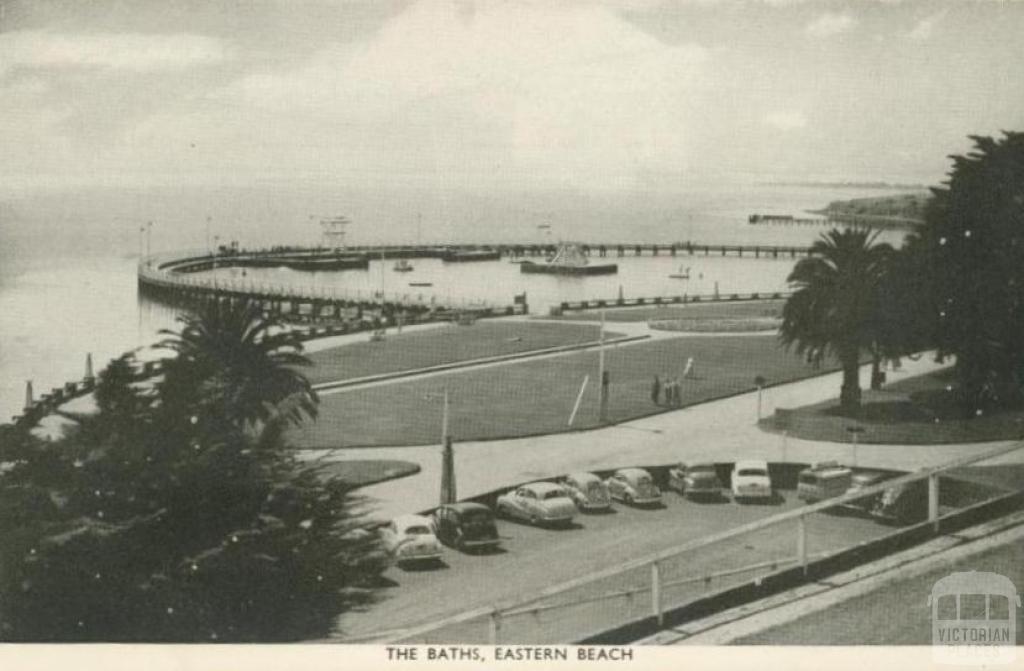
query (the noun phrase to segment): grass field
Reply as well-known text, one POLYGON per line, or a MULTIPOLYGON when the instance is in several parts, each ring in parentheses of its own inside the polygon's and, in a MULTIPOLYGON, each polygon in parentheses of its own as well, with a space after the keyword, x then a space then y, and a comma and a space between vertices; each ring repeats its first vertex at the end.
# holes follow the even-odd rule
MULTIPOLYGON (((672 306, 652 306, 629 308, 609 309, 605 311, 606 322, 637 322, 655 320, 682 319, 707 320, 780 316, 784 300, 767 300, 755 301, 716 303, 703 303, 672 306)), ((551 317, 545 319, 560 319, 566 321, 599 321, 601 317, 600 312, 596 310, 566 313, 559 317, 551 317)))
POLYGON ((383 341, 376 342, 364 341, 309 354, 315 366, 302 370, 313 383, 357 378, 375 374, 414 369, 476 358, 536 350, 597 340, 599 328, 593 325, 548 323, 523 321, 502 321, 498 322, 479 322, 471 326, 449 325, 435 330, 398 334, 391 331, 383 341))
MULTIPOLYGON (((584 352, 546 359, 493 367, 323 396, 319 421, 296 430, 291 439, 299 446, 319 447, 426 444, 439 442, 441 431, 441 404, 435 395, 447 386, 451 393, 451 432, 456 441, 518 436, 567 431, 567 419, 585 374, 591 377, 574 428, 598 426, 597 352, 584 352)), ((653 375, 681 376, 688 356, 695 358, 696 379, 683 381, 683 405, 687 405, 754 389, 754 376, 763 375, 771 384, 819 374, 834 367, 815 368, 781 349, 773 336, 699 337, 666 340, 608 349, 605 360, 611 378, 608 413, 609 421, 620 422, 664 411, 649 398, 653 375)))
MULTIPOLYGON (((1024 410, 995 410, 965 419, 950 390, 956 384, 953 370, 946 369, 925 375, 899 380, 876 391, 864 390, 861 407, 856 421, 865 431, 859 435, 859 442, 882 444, 917 444, 968 443, 1020 438, 1024 431, 1024 410)), ((850 440, 846 428, 852 420, 839 409, 838 399, 833 399, 795 409, 792 417, 780 419, 778 415, 763 420, 762 426, 769 430, 786 430, 792 437, 845 443, 850 440)))

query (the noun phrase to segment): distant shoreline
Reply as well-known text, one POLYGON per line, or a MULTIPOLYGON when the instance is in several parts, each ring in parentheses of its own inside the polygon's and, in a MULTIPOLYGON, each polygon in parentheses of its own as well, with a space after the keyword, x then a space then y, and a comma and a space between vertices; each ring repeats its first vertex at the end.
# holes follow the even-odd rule
POLYGON ((891 183, 883 181, 872 182, 842 181, 833 182, 827 181, 792 181, 770 181, 757 183, 761 186, 794 187, 820 188, 876 189, 922 191, 929 191, 929 185, 916 183, 891 183))

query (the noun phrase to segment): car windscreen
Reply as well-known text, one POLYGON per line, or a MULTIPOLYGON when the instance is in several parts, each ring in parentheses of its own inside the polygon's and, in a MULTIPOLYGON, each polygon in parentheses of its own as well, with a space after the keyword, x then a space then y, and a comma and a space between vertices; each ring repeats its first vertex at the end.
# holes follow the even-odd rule
POLYGON ((429 527, 422 525, 415 525, 406 528, 405 533, 409 535, 428 535, 432 533, 429 527))
POLYGON ((759 477, 767 477, 767 473, 765 470, 756 468, 746 468, 738 470, 738 476, 759 477))
POLYGON ((695 466, 690 468, 688 472, 701 475, 712 475, 716 473, 715 468, 709 465, 703 466, 695 466))
POLYGON ((550 499, 554 499, 561 498, 565 495, 561 491, 557 490, 553 490, 545 493, 542 497, 544 500, 550 499))

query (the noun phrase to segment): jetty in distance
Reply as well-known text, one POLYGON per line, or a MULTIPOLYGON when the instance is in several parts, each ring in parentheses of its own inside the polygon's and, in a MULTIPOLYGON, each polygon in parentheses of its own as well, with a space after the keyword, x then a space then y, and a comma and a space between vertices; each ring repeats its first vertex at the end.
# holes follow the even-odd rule
POLYGON ((837 226, 847 226, 871 228, 912 230, 922 225, 922 220, 904 217, 867 215, 833 215, 814 217, 798 217, 791 215, 759 214, 751 214, 748 218, 749 225, 776 225, 837 226))

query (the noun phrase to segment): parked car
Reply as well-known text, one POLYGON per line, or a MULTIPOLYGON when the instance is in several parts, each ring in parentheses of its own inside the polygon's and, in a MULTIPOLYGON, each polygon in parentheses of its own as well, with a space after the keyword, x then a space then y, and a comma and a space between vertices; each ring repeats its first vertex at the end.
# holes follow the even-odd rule
POLYGON ((691 466, 681 463, 669 469, 668 488, 676 491, 680 494, 693 498, 702 497, 720 497, 723 486, 714 465, 709 463, 697 464, 691 466))
POLYGON ((341 538, 346 541, 346 550, 342 555, 348 569, 353 574, 353 583, 363 583, 375 581, 382 573, 395 564, 395 555, 376 528, 356 527, 344 533, 341 538))
POLYGON ((573 500, 579 510, 588 511, 607 510, 612 506, 607 484, 592 473, 582 472, 568 475, 564 480, 562 484, 569 497, 573 500))
MULTIPOLYGON (((881 483, 895 476, 894 473, 883 471, 858 471, 852 474, 850 486, 845 493, 852 494, 881 483)), ((839 505, 842 509, 869 515, 877 505, 882 496, 882 492, 851 500, 839 505)))
POLYGON ((872 511, 872 515, 882 520, 899 524, 911 524, 927 520, 928 508, 928 499, 927 482, 920 480, 887 489, 880 497, 872 511))
POLYGON ((731 489, 734 500, 740 502, 751 499, 771 499, 774 493, 767 462, 762 460, 746 460, 736 462, 733 469, 731 479, 731 489))
POLYGON ((442 505, 434 512, 434 529, 437 539, 444 544, 462 551, 497 547, 500 542, 492 511, 484 505, 470 502, 462 502, 442 505))
POLYGON ((499 496, 496 503, 496 511, 499 516, 523 520, 533 524, 569 524, 577 511, 575 503, 561 486, 550 482, 538 482, 524 485, 499 496))
POLYGON ((440 544, 434 533, 432 521, 428 518, 417 515, 404 515, 396 518, 383 528, 381 534, 385 543, 395 557, 395 561, 400 564, 419 562, 439 561, 442 552, 440 544))
POLYGON ((652 505, 660 502, 660 490, 654 483, 651 475, 648 471, 638 468, 619 469, 606 481, 610 495, 613 499, 620 500, 629 505, 652 505))
POLYGON ((852 482, 852 470, 834 461, 821 462, 803 470, 798 474, 797 497, 810 504, 845 494, 852 482))

